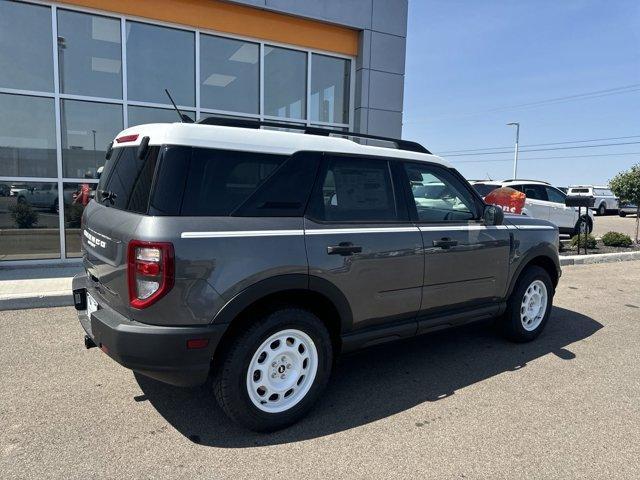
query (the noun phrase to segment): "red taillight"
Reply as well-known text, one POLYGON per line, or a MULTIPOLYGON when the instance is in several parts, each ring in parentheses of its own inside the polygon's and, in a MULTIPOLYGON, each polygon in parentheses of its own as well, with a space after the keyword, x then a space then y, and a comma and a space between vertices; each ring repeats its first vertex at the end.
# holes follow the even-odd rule
POLYGON ((130 134, 132 135, 127 135, 116 138, 116 142, 119 143, 133 142, 136 141, 139 136, 138 134, 130 134))
POLYGON ((128 278, 129 300, 131 306, 138 309, 145 308, 152 304, 167 293, 174 285, 174 252, 172 243, 162 242, 151 242, 132 240, 128 246, 128 278))

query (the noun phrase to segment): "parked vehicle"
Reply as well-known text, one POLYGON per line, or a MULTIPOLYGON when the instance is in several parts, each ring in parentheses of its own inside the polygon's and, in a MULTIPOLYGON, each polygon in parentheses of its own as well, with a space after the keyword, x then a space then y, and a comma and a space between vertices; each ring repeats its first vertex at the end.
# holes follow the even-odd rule
POLYGON ((632 215, 637 214, 637 205, 630 202, 622 202, 619 206, 619 210, 618 212, 620 217, 624 217, 627 215, 632 215))
POLYGON ((30 185, 15 184, 10 186, 10 196, 16 197, 17 203, 25 203, 37 207, 44 208, 53 212, 58 212, 58 197, 57 188, 55 183, 38 183, 40 184, 30 185))
POLYGON ((73 279, 74 299, 88 348, 95 346, 126 367, 172 385, 200 385, 211 374, 215 398, 229 417, 252 430, 267 431, 285 427, 302 417, 322 393, 338 353, 493 317, 509 339, 519 342, 534 340, 547 324, 560 271, 557 227, 547 221, 523 216, 505 216, 499 207, 487 205, 455 169, 417 143, 393 139, 399 149, 365 146, 316 128, 300 133, 255 129, 268 122, 242 122, 251 129, 211 124, 234 120, 206 119, 196 124, 160 124, 136 126, 120 133, 113 144, 95 195, 83 212, 84 273, 73 279))
POLYGON ((619 206, 619 200, 608 187, 598 186, 570 186, 568 193, 570 195, 578 195, 593 196, 595 200, 593 209, 598 215, 603 216, 610 212, 617 213, 619 206))
POLYGON ((593 215, 591 211, 579 216, 577 207, 569 207, 565 205, 566 194, 555 187, 546 182, 534 180, 511 179, 502 181, 493 181, 473 182, 472 185, 483 198, 496 188, 509 187, 522 192, 526 195, 525 205, 522 214, 536 218, 547 220, 558 226, 560 233, 575 235, 584 228, 590 233, 593 229, 593 215))

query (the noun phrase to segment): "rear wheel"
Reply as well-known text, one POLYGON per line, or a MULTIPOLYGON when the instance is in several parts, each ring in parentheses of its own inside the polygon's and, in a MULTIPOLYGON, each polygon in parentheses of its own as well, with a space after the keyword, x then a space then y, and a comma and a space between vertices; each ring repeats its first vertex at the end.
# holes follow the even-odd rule
POLYGON ((622 217, 626 217, 626 212, 622 211, 619 211, 619 216, 622 217))
POLYGON ((598 209, 598 215, 601 216, 605 216, 606 214, 606 208, 605 204, 601 204, 598 209))
POLYGON ((296 308, 286 308, 274 312, 261 319, 235 338, 214 378, 214 392, 219 405, 231 419, 252 430, 259 431, 273 431, 293 424, 306 414, 325 387, 330 375, 333 354, 331 340, 323 323, 311 312, 296 308))
POLYGON ((551 311, 554 291, 551 279, 546 270, 537 266, 530 266, 523 271, 508 301, 507 310, 502 319, 502 330, 506 337, 515 342, 526 342, 535 339, 543 330, 548 320, 551 311))

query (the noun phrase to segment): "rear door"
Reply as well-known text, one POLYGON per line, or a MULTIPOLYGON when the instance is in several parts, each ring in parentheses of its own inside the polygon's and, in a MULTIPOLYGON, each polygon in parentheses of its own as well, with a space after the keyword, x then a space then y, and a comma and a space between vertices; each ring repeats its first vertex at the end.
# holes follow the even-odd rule
POLYGON ((305 237, 311 283, 320 279, 329 282, 340 290, 350 305, 354 330, 391 322, 404 322, 406 335, 414 335, 416 327, 415 317, 420 307, 422 282, 424 270, 421 235, 419 229, 409 221, 406 205, 394 184, 391 162, 383 158, 325 154, 305 219, 305 237))
MULTIPOLYGON (((509 233, 505 226, 486 226, 481 219, 484 206, 471 191, 467 182, 455 172, 442 166, 423 162, 408 162, 403 164, 404 190, 409 199, 410 214, 421 232, 425 254, 425 271, 422 294, 421 314, 428 316, 441 312, 494 303, 503 297, 506 286, 510 246, 509 233)), ((429 320, 420 323, 420 327, 428 326, 429 320)))

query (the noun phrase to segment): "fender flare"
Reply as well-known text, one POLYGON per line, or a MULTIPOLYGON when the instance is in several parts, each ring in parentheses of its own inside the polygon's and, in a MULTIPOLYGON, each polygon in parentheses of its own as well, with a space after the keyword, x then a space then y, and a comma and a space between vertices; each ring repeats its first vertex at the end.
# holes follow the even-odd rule
POLYGON ((351 330, 353 319, 351 308, 345 296, 340 289, 328 280, 311 275, 301 274, 286 274, 272 277, 259 281, 249 286, 237 294, 225 304, 212 320, 211 324, 227 324, 233 321, 241 312, 254 303, 270 295, 289 290, 301 290, 320 294, 329 300, 338 312, 340 319, 341 333, 351 330))
POLYGON ((540 257, 545 257, 551 261, 555 265, 557 278, 559 279, 561 274, 561 269, 557 251, 555 245, 548 243, 542 243, 528 250, 524 256, 520 257, 518 265, 512 275, 510 281, 506 296, 507 300, 510 297, 522 272, 530 263, 534 259, 540 257))

